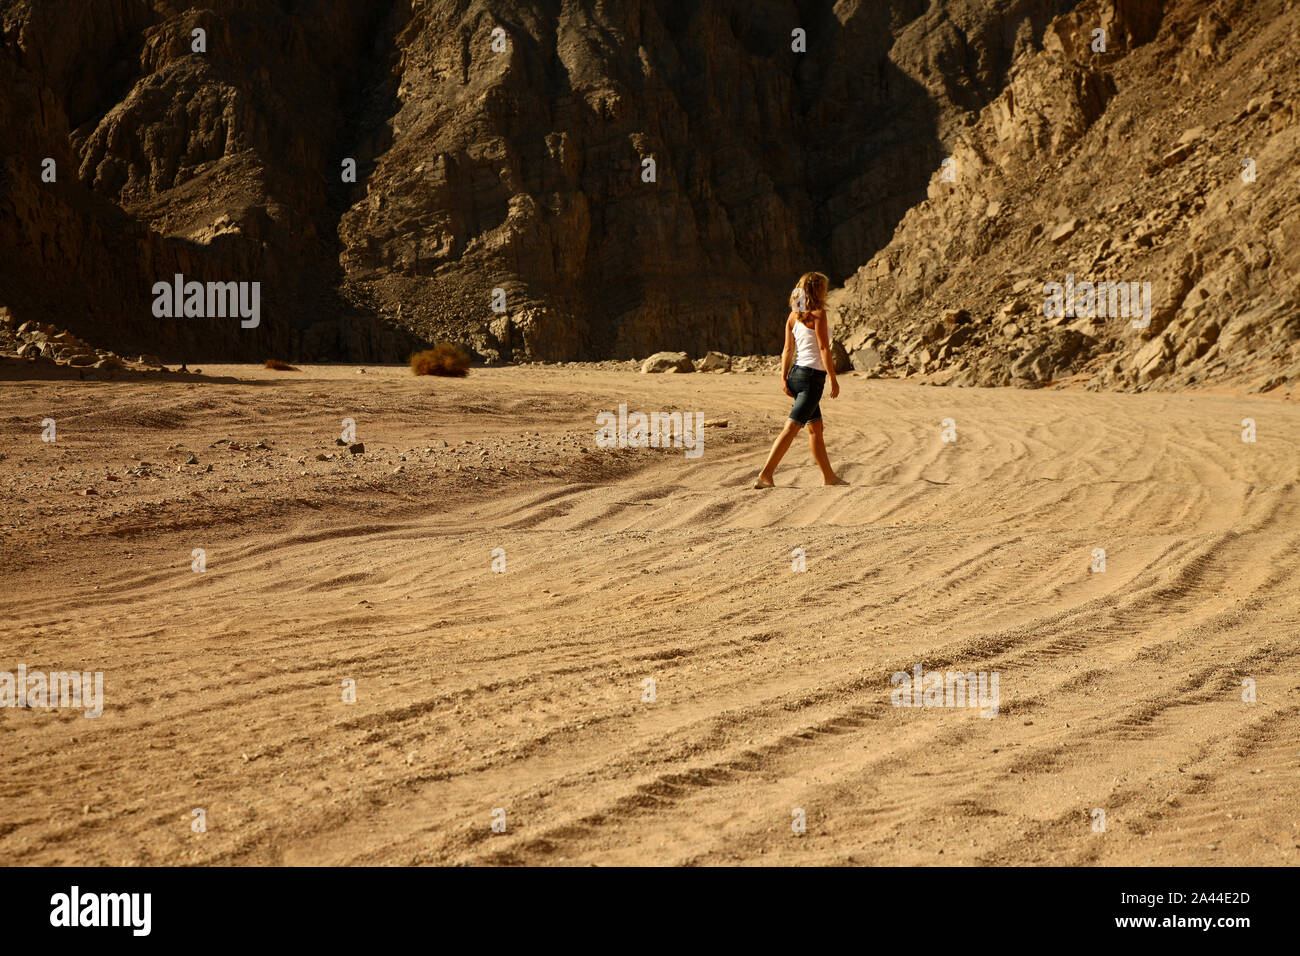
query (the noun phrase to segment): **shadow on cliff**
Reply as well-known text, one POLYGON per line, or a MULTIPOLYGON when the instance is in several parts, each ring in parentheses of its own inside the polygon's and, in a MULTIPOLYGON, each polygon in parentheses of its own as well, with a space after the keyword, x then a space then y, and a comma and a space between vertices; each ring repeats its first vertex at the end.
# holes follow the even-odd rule
POLYGON ((329 255, 323 259, 316 313, 329 317, 302 327, 292 353, 297 361, 329 360, 354 362, 403 363, 412 351, 431 344, 397 324, 395 317, 382 315, 376 302, 363 298, 356 286, 347 284, 340 258, 344 248, 338 227, 346 211, 366 197, 366 184, 377 165, 377 161, 393 144, 392 119, 401 107, 398 91, 400 75, 397 67, 401 54, 396 41, 412 20, 412 0, 394 0, 378 6, 371 28, 368 58, 359 64, 350 97, 341 105, 344 118, 331 152, 336 164, 326 169, 327 201, 316 217, 319 235, 329 237, 329 255), (340 165, 344 157, 355 160, 355 183, 343 182, 340 165))
POLYGON ((905 212, 924 197, 930 176, 946 153, 939 137, 939 111, 926 90, 890 60, 897 29, 883 4, 862 4, 843 22, 829 6, 811 6, 778 17, 763 8, 729 10, 726 37, 709 37, 687 18, 676 25, 683 75, 671 77, 673 92, 688 120, 688 140, 699 148, 683 171, 692 182, 709 177, 686 193, 705 248, 686 274, 670 282, 689 289, 701 265, 717 264, 707 283, 711 300, 693 302, 642 276, 601 276, 604 288, 635 287, 663 299, 672 318, 635 308, 606 339, 608 352, 621 358, 673 347, 698 355, 711 348, 733 353, 780 352, 790 289, 804 271, 823 271, 836 285, 887 243, 905 212), (718 103, 711 112, 690 108, 701 96, 691 74, 707 70, 717 43, 726 43, 745 64, 745 82, 761 95, 778 98, 787 90, 779 128, 764 128, 764 114, 732 101, 724 89, 711 91, 718 103), (731 250, 721 248, 717 229, 709 227, 720 204, 733 241, 731 250), (805 30, 806 52, 791 50, 795 28, 805 30))
MULTIPOLYGON (((370 56, 333 63, 334 74, 344 71, 333 142, 310 143, 305 151, 272 135, 239 153, 222 155, 221 180, 238 179, 244 190, 239 206, 212 207, 213 218, 224 209, 235 227, 204 242, 161 234, 123 206, 113 187, 83 181, 77 172, 84 158, 85 137, 69 133, 68 122, 92 131, 149 72, 139 65, 139 32, 151 18, 143 13, 116 25, 125 36, 116 38, 98 21, 88 49, 113 48, 113 57, 70 62, 60 74, 46 73, 40 37, 24 52, 9 32, 0 48, 0 79, 8 92, 0 106, 0 125, 13 149, 0 163, 0 213, 7 227, 0 233, 0 305, 9 306, 17 323, 32 320, 68 329, 95 346, 127 355, 154 354, 169 362, 260 361, 272 356, 297 361, 403 361, 412 341, 372 309, 342 296, 337 222, 354 186, 342 183, 339 163, 344 156, 357 157, 361 182, 367 158, 386 147, 387 127, 366 117, 391 117, 397 106, 393 35, 410 19, 410 0, 394 0, 361 8, 370 56), (257 329, 245 329, 229 318, 156 318, 152 290, 157 281, 171 282, 176 274, 198 282, 260 281, 262 322, 257 329), (42 157, 55 158, 59 175, 55 183, 42 180, 42 157), (314 176, 322 180, 318 191, 299 187, 314 176)), ((276 94, 261 98, 242 87, 254 109, 253 130, 294 128, 295 117, 275 114, 276 94)), ((220 64, 204 67, 230 84, 256 82, 220 64)), ((259 40, 291 49, 295 37, 261 34, 259 40)), ((188 67, 183 58, 174 67, 183 74, 188 67)), ((260 29, 255 20, 239 29, 260 29)))

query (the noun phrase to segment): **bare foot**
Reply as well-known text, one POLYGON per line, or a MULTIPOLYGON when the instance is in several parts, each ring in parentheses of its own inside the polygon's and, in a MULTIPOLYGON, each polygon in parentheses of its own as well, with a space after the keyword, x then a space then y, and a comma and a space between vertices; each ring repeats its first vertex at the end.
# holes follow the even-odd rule
POLYGON ((765 489, 774 487, 774 482, 764 480, 761 475, 755 480, 753 487, 756 489, 765 489))
POLYGON ((824 480, 824 486, 845 485, 849 484, 847 481, 836 475, 833 480, 827 481, 824 480))

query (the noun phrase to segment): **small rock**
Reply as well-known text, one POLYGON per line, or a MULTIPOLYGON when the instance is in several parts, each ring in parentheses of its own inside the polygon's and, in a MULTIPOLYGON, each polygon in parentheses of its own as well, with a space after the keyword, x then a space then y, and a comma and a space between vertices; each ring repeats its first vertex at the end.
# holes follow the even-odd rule
POLYGON ((347 446, 349 453, 353 455, 363 454, 365 451, 364 443, 360 442, 355 442, 347 446))
POLYGON ((1184 143, 1163 156, 1159 162, 1159 166, 1165 168, 1175 165, 1185 159, 1194 151, 1195 147, 1193 143, 1184 143))
POLYGON ((1078 218, 1073 218, 1058 225, 1052 232, 1049 239, 1055 244, 1059 244, 1069 239, 1080 227, 1081 223, 1078 218))

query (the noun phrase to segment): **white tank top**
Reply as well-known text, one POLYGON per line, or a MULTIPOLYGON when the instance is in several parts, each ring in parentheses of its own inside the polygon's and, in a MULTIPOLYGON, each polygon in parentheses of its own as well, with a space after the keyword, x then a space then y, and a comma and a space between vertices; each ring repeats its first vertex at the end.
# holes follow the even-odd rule
POLYGON ((826 371, 822 361, 818 344, 816 331, 808 327, 796 316, 793 325, 793 334, 796 346, 795 364, 801 366, 822 371, 826 371))

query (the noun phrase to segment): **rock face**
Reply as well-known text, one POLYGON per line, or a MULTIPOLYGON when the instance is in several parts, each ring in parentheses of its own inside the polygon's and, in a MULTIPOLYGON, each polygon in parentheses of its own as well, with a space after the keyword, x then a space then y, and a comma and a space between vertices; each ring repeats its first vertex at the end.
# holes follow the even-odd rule
POLYGON ((1163 389, 1228 378, 1273 387, 1280 381, 1300 382, 1300 170, 1294 161, 1300 145, 1295 105, 1300 88, 1300 4, 1205 3, 1151 0, 1087 0, 1048 25, 1042 49, 1015 62, 1007 87, 955 141, 952 182, 935 173, 926 199, 906 214, 891 241, 830 296, 849 353, 881 360, 883 374, 942 376, 954 384, 1040 386, 1082 371, 1090 388, 1163 389), (923 330, 962 309, 970 324, 943 321, 939 338, 923 330), (1093 52, 1093 29, 1107 29, 1106 52, 1093 52), (1061 283, 1062 311, 1054 309, 1051 283, 1061 283))
POLYGON ((489 0, 338 0, 304 5, 275 0, 209 0, 199 8, 157 0, 98 0, 94 3, 0 0, 0 132, 6 144, 0 178, 0 298, 21 317, 52 320, 123 352, 188 358, 402 360, 413 345, 450 339, 494 360, 628 358, 665 348, 736 353, 778 351, 786 294, 800 272, 819 267, 839 283, 885 243, 904 212, 925 196, 926 178, 967 116, 998 95, 1016 58, 1037 46, 1046 25, 1071 0, 948 0, 838 3, 833 9, 789 0, 631 0, 619 3, 518 1, 503 8, 489 0), (155 318, 152 286, 177 274, 202 282, 261 282, 261 326, 248 330, 224 317, 155 318), (54 160, 55 182, 42 181, 45 158, 54 160))
POLYGON ((1295 377, 1300 239, 1295 222, 1299 5, 1288 0, 843 0, 833 5, 781 0, 574 2, 210 0, 194 6, 162 0, 0 0, 0 301, 20 321, 54 322, 107 349, 168 359, 404 361, 413 349, 448 340, 486 361, 629 359, 662 350, 779 353, 786 295, 799 273, 815 267, 832 277, 838 366, 966 384, 1042 385, 1084 371, 1096 387, 1163 388, 1230 376, 1295 377), (153 285, 179 276, 202 283, 260 283, 261 323, 248 329, 227 313, 158 318, 153 285), (1073 308, 1046 313, 1047 285, 1150 283, 1150 323, 1073 308))

